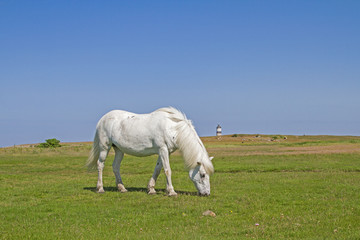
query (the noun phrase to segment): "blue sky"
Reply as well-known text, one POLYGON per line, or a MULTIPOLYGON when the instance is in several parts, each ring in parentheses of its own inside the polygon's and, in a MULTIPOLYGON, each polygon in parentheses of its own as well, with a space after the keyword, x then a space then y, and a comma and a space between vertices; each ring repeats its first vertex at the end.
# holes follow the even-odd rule
POLYGON ((317 134, 360 135, 360 1, 156 1, 20 1, 0 0, 0 147, 21 144, 42 142, 46 139, 55 137, 62 141, 92 141, 96 124, 101 116, 112 109, 122 109, 140 113, 150 112, 162 106, 174 106, 186 113, 193 122, 200 136, 214 135, 218 122, 222 125, 224 134, 244 133, 313 135, 317 134))

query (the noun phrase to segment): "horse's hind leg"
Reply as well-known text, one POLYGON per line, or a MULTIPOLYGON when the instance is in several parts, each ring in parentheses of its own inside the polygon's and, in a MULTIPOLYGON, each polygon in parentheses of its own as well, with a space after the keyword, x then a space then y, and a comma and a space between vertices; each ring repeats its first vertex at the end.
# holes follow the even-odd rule
POLYGON ((116 179, 116 185, 119 191, 123 193, 127 191, 123 184, 120 173, 120 167, 122 159, 123 159, 124 153, 121 151, 115 146, 114 147, 115 152, 115 156, 114 160, 113 165, 112 164, 114 174, 116 179))
POLYGON ((103 188, 103 184, 102 175, 104 167, 106 156, 107 158, 108 153, 110 148, 108 149, 102 149, 100 152, 99 158, 97 162, 98 172, 97 193, 103 193, 105 192, 103 188))
POLYGON ((156 194, 155 187, 154 189, 156 181, 161 171, 163 165, 162 162, 161 158, 159 157, 157 161, 157 163, 155 167, 154 172, 148 184, 148 194, 156 194))

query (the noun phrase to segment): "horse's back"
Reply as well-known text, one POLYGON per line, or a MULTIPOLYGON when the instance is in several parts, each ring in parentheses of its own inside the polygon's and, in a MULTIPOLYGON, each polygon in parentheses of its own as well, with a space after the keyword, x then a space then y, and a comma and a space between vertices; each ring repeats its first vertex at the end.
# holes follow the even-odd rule
POLYGON ((98 121, 96 129, 97 133, 105 137, 105 135, 110 138, 111 136, 112 129, 115 123, 120 122, 127 117, 128 114, 130 113, 122 110, 113 110, 100 117, 102 118, 98 121))

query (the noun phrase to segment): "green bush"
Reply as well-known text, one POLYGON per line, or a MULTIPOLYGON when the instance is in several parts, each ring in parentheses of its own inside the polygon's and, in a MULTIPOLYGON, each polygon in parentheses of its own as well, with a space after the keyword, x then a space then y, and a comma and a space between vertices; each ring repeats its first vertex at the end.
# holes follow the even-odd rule
POLYGON ((274 136, 273 135, 272 140, 276 140, 280 137, 278 136, 274 136))
POLYGON ((52 148, 61 147, 60 143, 59 145, 60 141, 61 140, 58 140, 55 138, 51 139, 47 139, 45 143, 41 143, 37 146, 40 148, 52 148))
POLYGON ((272 136, 272 139, 273 141, 279 139, 287 139, 287 137, 286 136, 278 135, 274 135, 276 136, 272 136))

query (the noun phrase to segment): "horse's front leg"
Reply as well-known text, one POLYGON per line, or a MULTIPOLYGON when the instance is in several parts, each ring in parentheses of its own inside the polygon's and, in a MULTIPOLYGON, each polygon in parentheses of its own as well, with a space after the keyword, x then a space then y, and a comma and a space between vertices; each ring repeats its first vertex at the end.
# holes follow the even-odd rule
POLYGON ((163 166, 162 161, 160 155, 157 161, 157 162, 157 163, 155 167, 154 172, 148 184, 148 194, 156 194, 155 187, 154 189, 156 181, 160 173, 163 166))
POLYGON ((127 189, 124 187, 120 173, 120 168, 121 162, 124 156, 124 153, 120 151, 117 147, 113 147, 115 152, 115 156, 114 160, 113 165, 112 164, 114 174, 116 179, 116 185, 119 191, 123 193, 127 192, 127 189))
POLYGON ((166 176, 167 184, 167 191, 169 196, 176 196, 177 194, 174 190, 171 179, 171 170, 169 160, 169 152, 167 148, 165 147, 164 147, 159 150, 159 156, 161 159, 164 170, 166 176))

